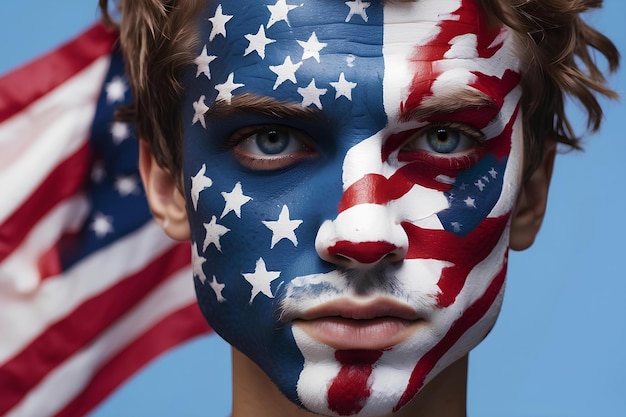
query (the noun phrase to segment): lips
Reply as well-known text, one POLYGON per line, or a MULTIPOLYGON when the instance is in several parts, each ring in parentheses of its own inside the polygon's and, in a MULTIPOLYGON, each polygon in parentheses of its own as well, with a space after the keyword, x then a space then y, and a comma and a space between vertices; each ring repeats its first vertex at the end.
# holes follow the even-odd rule
POLYGON ((390 300, 374 300, 361 303, 350 300, 337 300, 308 310, 293 320, 293 324, 300 327, 306 334, 317 341, 337 349, 360 349, 373 350, 390 348, 404 341, 425 322, 412 307, 390 300))

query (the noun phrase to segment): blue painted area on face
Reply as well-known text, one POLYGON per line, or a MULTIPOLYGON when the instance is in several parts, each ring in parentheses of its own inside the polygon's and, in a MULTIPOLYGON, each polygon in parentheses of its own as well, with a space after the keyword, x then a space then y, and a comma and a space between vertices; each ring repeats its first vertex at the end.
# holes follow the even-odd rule
POLYGON ((281 20, 268 27, 270 12, 267 6, 277 2, 241 0, 225 2, 221 5, 222 14, 233 16, 226 24, 226 37, 217 34, 212 42, 207 42, 214 26, 205 19, 214 17, 218 4, 209 6, 200 23, 201 42, 197 55, 206 44, 208 56, 217 56, 210 64, 211 80, 203 74, 196 77, 196 67, 190 68, 185 83, 186 96, 183 104, 184 142, 184 175, 192 237, 201 256, 208 260, 202 265, 207 281, 203 284, 196 275, 195 284, 200 308, 212 327, 232 345, 247 355, 262 368, 288 398, 298 403, 296 385, 305 360, 294 342, 290 326, 279 323, 277 308, 282 290, 294 277, 327 272, 334 268, 320 259, 313 244, 321 223, 337 216, 337 206, 342 194, 342 164, 347 150, 382 129, 388 121, 383 108, 382 5, 374 1, 367 9, 368 22, 357 16, 345 23, 349 9, 344 2, 317 0, 302 2, 287 1, 299 6, 288 13, 289 25, 281 20), (231 92, 235 96, 248 92, 298 104, 303 100, 297 88, 306 88, 314 78, 316 86, 328 90, 320 98, 323 123, 315 124, 309 121, 248 114, 234 116, 227 119, 206 118, 206 130, 199 122, 193 123, 194 104, 202 94, 209 108, 217 96, 216 86, 225 82, 232 72, 234 83, 245 85, 231 92), (283 124, 299 129, 310 138, 320 155, 284 169, 272 171, 254 171, 242 166, 234 157, 227 138, 237 129, 256 124, 283 124), (308 41, 314 31, 320 43, 328 44, 320 52, 320 63, 314 58, 304 59, 295 74, 297 82, 286 81, 274 89, 277 76, 269 67, 282 65, 288 55, 294 64, 302 61, 303 48, 297 41, 308 41), (272 231, 261 222, 277 220, 284 204, 289 208, 290 218, 304 221, 296 230, 297 246, 288 239, 281 240, 271 249, 272 231), (253 273, 260 257, 264 260, 267 270, 280 272, 280 276, 271 283, 272 298, 260 291, 250 303, 253 286, 241 275, 253 273), (222 192, 230 192, 239 181, 244 195, 253 198, 241 207, 241 219, 233 211, 221 218, 225 202, 222 192), (244 56, 249 43, 244 35, 257 34, 260 25, 264 25, 266 37, 276 40, 266 46, 264 61, 256 51, 244 56), (213 185, 200 192, 196 211, 191 203, 191 179, 204 165, 213 185), (220 251, 213 243, 203 250, 206 233, 204 225, 210 223, 214 215, 218 224, 230 230, 219 237, 220 251), (341 73, 357 85, 351 92, 351 100, 344 96, 337 98, 331 82, 337 82, 341 73), (222 294, 225 302, 218 302, 216 294, 209 285, 214 276, 219 284, 225 284, 222 294))
POLYGON ((464 236, 471 232, 475 227, 487 217, 498 201, 502 192, 504 174, 508 158, 498 159, 494 154, 488 154, 469 170, 460 172, 456 178, 453 190, 445 193, 450 205, 449 208, 437 214, 445 229, 458 235, 464 236))

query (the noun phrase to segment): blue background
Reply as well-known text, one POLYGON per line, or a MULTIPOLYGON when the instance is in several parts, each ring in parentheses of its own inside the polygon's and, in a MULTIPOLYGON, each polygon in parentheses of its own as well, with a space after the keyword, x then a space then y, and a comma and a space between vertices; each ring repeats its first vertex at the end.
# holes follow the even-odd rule
MULTIPOLYGON (((626 222, 623 218, 626 203, 625 182, 626 135, 622 123, 626 115, 624 104, 605 101, 606 121, 600 134, 586 138, 586 152, 558 155, 547 215, 537 242, 530 250, 511 254, 507 291, 503 311, 491 335, 470 356, 469 415, 473 417, 548 417, 626 416, 626 301, 626 274, 621 263, 625 255, 626 222)), ((230 410, 230 380, 229 347, 216 336, 197 339, 162 356, 130 380, 92 413, 92 417, 119 416, 227 416, 230 410)), ((77 34, 97 19, 96 1, 56 0, 5 1, 0 7, 0 74, 52 48, 77 34)), ((605 0, 605 9, 587 15, 588 20, 612 38, 623 54, 626 50, 626 3, 621 0, 605 0)), ((611 79, 611 85, 626 98, 626 66, 611 79)), ((572 105, 573 119, 581 120, 577 107, 572 105)))

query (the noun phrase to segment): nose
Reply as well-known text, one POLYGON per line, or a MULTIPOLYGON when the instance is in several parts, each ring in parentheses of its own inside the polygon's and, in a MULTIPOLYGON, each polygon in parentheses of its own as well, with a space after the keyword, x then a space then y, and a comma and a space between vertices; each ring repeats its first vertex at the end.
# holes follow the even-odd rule
POLYGON ((318 255, 325 261, 350 269, 370 269, 382 263, 394 263, 402 261, 405 257, 408 247, 408 238, 402 226, 396 222, 390 209, 384 205, 372 204, 361 204, 343 211, 333 220, 328 220, 322 224, 317 234, 315 244, 318 255))

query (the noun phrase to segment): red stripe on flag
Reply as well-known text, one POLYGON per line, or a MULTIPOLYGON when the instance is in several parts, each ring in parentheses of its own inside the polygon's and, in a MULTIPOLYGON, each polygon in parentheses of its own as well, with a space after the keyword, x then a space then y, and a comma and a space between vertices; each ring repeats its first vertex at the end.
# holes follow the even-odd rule
POLYGON ((21 243, 35 225, 48 213, 49 209, 75 194, 83 185, 86 180, 89 169, 90 156, 89 143, 85 142, 75 153, 66 159, 55 168, 24 203, 7 218, 5 222, 0 224, 0 262, 7 258, 21 243))
POLYGON ((47 94, 84 69, 97 59, 109 53, 118 36, 117 32, 108 29, 101 24, 96 24, 72 41, 24 66, 9 73, 0 79, 0 121, 4 121, 18 113, 40 98, 47 94))
POLYGON ((70 417, 84 415, 90 411, 134 373, 150 361, 162 353, 173 347, 194 337, 211 332, 210 328, 202 316, 195 302, 169 315, 122 350, 110 360, 102 365, 87 384, 84 390, 76 395, 55 417, 70 417))
POLYGON ((38 337, 0 368, 0 416, 14 406, 53 369, 92 341, 104 330, 125 314, 160 283, 176 272, 189 265, 190 261, 189 245, 181 243, 174 246, 168 251, 158 256, 142 270, 121 280, 115 285, 92 298, 85 301, 66 317, 52 324, 38 337))

